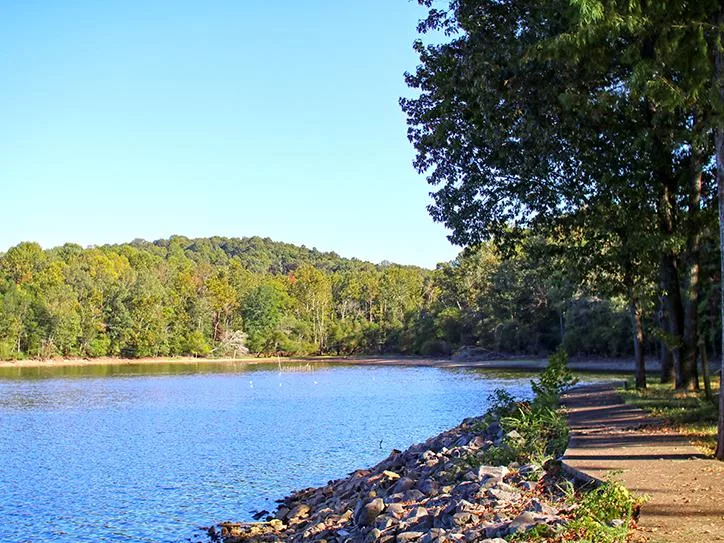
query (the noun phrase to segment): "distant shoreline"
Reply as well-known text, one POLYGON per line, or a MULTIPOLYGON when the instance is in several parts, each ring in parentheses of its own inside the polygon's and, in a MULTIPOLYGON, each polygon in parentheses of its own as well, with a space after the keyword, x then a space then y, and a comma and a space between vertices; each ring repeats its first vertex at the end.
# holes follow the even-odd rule
MULTIPOLYGON (((246 365, 279 364, 285 365, 302 363, 340 365, 383 366, 432 367, 454 369, 487 369, 537 372, 545 368, 548 360, 544 358, 531 358, 488 360, 456 360, 449 358, 437 358, 414 356, 367 356, 359 355, 350 357, 332 356, 279 358, 275 357, 212 358, 176 357, 142 358, 134 359, 109 357, 91 358, 59 358, 43 360, 31 359, 12 361, 0 361, 0 368, 39 368, 72 367, 114 365, 119 366, 177 364, 199 365, 212 364, 246 365)), ((618 359, 573 358, 569 363, 569 367, 574 371, 598 373, 625 373, 634 371, 634 361, 628 358, 618 359)), ((658 361, 650 360, 647 364, 647 371, 653 373, 659 371, 658 361)))

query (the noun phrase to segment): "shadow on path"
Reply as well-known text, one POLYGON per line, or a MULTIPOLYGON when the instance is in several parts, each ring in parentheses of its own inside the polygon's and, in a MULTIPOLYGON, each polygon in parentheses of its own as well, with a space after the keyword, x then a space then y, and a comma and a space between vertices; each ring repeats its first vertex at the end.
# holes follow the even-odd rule
POLYGON ((598 479, 615 478, 635 493, 649 497, 642 509, 639 525, 651 542, 702 543, 712 541, 724 541, 724 464, 707 458, 689 442, 686 436, 663 429, 659 421, 637 408, 625 404, 615 390, 622 383, 605 383, 578 387, 569 392, 563 399, 571 429, 571 440, 563 460, 570 466, 598 479))

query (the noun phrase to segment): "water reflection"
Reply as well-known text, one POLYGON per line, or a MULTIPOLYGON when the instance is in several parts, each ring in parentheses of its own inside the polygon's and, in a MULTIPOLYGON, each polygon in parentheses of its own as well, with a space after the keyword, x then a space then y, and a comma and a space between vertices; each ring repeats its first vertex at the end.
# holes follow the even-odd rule
POLYGON ((46 366, 14 366, 0 367, 0 379, 42 379, 64 377, 110 377, 119 376, 178 375, 229 373, 277 369, 281 364, 282 371, 311 371, 329 366, 327 364, 316 362, 314 364, 293 362, 269 363, 250 363, 242 361, 199 362, 189 361, 170 361, 166 362, 140 363, 126 362, 99 364, 89 364, 46 366))
POLYGON ((209 364, 199 364, 197 372, 187 365, 169 364, 160 375, 158 367, 143 365, 106 368, 91 367, 73 368, 58 376, 34 374, 31 379, 0 379, 0 542, 181 541, 192 535, 197 527, 229 519, 248 519, 250 510, 273 509, 275 500, 295 489, 326 483, 355 469, 376 463, 393 448, 403 449, 486 409, 486 398, 496 387, 504 387, 517 395, 529 395, 528 379, 459 370, 394 367, 330 367, 314 364, 282 367, 223 364, 216 373, 209 364))

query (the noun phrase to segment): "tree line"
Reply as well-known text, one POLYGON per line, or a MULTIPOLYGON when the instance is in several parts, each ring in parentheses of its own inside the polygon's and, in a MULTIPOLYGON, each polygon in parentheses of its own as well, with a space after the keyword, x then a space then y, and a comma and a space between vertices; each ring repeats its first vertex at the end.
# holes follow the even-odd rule
POLYGON ((191 239, 179 236, 153 242, 138 240, 125 244, 85 248, 71 244, 47 250, 32 242, 21 243, 0 256, 0 355, 1 359, 67 357, 238 356, 242 354, 281 355, 384 353, 447 355, 468 344, 499 353, 546 355, 563 343, 572 353, 618 356, 632 352, 624 300, 578 284, 563 256, 548 240, 531 235, 508 253, 488 242, 462 252, 454 261, 440 264, 435 270, 385 263, 380 265, 261 238, 213 238, 191 239))

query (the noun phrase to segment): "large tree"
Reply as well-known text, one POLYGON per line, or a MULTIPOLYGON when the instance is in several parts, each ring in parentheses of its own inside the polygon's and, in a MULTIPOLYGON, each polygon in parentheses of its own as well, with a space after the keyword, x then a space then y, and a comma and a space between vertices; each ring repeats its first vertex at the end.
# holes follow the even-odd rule
MULTIPOLYGON (((689 155, 687 235, 686 240, 687 257, 684 261, 685 300, 683 304, 683 351, 680 355, 677 386, 687 386, 695 375, 696 351, 692 346, 697 332, 696 307, 698 301, 700 267, 697 256, 701 246, 699 203, 707 191, 703 172, 713 159, 716 164, 716 175, 719 210, 720 247, 724 246, 724 98, 722 46, 724 31, 724 4, 719 0, 676 0, 661 2, 642 0, 623 2, 612 0, 573 0, 580 23, 568 36, 575 47, 584 50, 592 44, 606 44, 611 55, 619 54, 631 68, 625 84, 648 106, 652 132, 659 134, 657 123, 665 116, 685 119, 685 130, 679 136, 677 151, 689 155)), ((661 223, 664 230, 673 230, 676 180, 671 178, 663 182, 661 223)), ((662 260, 664 287, 672 287, 676 271, 670 251, 662 260)), ((720 393, 720 414, 717 458, 724 460, 724 394, 720 393)), ((670 319, 674 327, 678 309, 668 296, 670 319)), ((724 287, 724 253, 720 253, 721 262, 720 279, 724 287)), ((724 323, 724 288, 722 288, 721 315, 724 323)), ((721 369, 724 376, 724 355, 721 369)), ((724 326, 721 339, 724 346, 724 326)))

